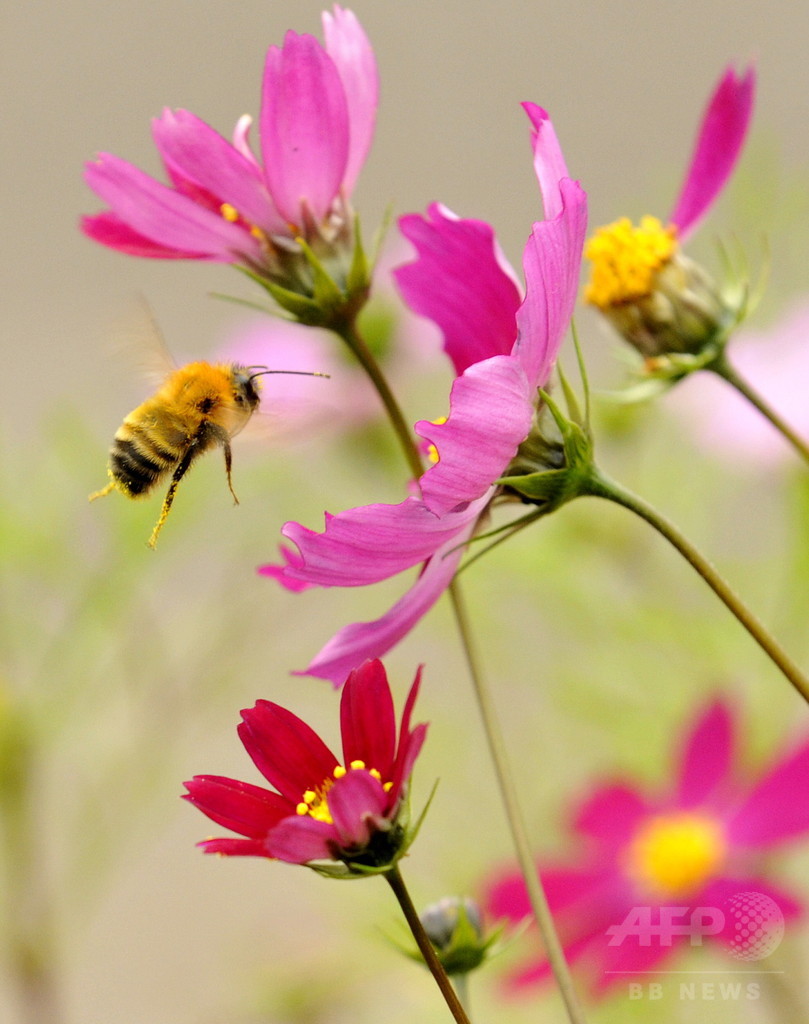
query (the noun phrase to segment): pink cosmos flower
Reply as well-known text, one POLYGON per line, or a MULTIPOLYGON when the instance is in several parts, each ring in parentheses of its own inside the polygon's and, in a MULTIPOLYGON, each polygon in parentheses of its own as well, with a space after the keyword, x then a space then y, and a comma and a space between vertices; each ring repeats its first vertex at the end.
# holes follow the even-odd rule
POLYGON ((243 264, 261 273, 269 266, 277 273, 297 236, 311 237, 313 229, 327 239, 351 228, 348 201, 372 140, 378 96, 378 75, 372 48, 353 13, 335 4, 333 14, 323 13, 324 47, 312 35, 288 32, 282 47, 270 47, 266 56, 259 127, 262 165, 253 154, 248 139, 251 120, 247 115, 236 124, 232 144, 188 110, 167 110, 153 122, 153 135, 170 183, 165 185, 126 161, 105 152, 86 165, 85 179, 90 187, 111 209, 83 219, 81 228, 89 237, 121 252, 143 257, 204 260, 243 264))
POLYGON ((398 283, 406 301, 414 310, 433 319, 443 333, 445 348, 458 374, 451 388, 449 417, 442 425, 421 421, 414 429, 436 449, 439 459, 418 481, 420 496, 411 495, 398 505, 373 504, 326 517, 326 530, 319 534, 291 521, 281 532, 298 550, 285 549, 285 566, 266 566, 259 570, 298 590, 302 584, 325 586, 359 586, 374 583, 423 563, 417 580, 385 615, 373 622, 351 624, 338 632, 312 661, 305 673, 340 683, 351 667, 368 657, 379 657, 407 634, 450 584, 468 541, 497 490, 495 482, 503 473, 530 430, 538 391, 548 380, 575 304, 586 221, 586 195, 577 182, 570 180, 550 118, 540 107, 524 105, 533 125, 534 162, 547 218, 534 224, 522 258, 526 285, 524 298, 488 224, 459 218, 437 203, 426 214, 402 217, 401 230, 417 249, 418 259, 398 271, 398 283))
MULTIPOLYGON (((687 732, 674 768, 672 787, 661 793, 649 793, 627 782, 600 785, 574 810, 572 824, 576 846, 567 858, 554 864, 539 862, 538 868, 569 959, 587 970, 595 993, 603 993, 622 980, 658 969, 680 949, 716 940, 739 960, 763 960, 779 943, 784 923, 799 916, 803 909, 796 898, 770 879, 762 864, 764 855, 809 832, 809 739, 790 749, 753 782, 743 771, 731 704, 720 697, 706 708, 687 732)), ((523 881, 517 874, 507 870, 489 883, 486 903, 491 915, 521 922, 530 912, 523 881)), ((537 958, 510 977, 508 986, 518 990, 551 976, 546 960, 537 958)))
POLYGON ((260 699, 253 708, 243 711, 238 733, 254 764, 276 791, 220 776, 201 775, 186 783, 187 799, 218 824, 246 838, 210 839, 199 844, 206 853, 259 856, 313 866, 329 874, 329 867, 311 862, 335 861, 356 873, 386 869, 405 852, 408 840, 403 815, 410 775, 426 734, 427 725, 409 726, 420 683, 421 668, 408 694, 397 739, 393 700, 384 668, 379 661, 367 661, 349 675, 341 696, 340 716, 343 757, 342 764, 311 728, 289 711, 272 702, 260 699))

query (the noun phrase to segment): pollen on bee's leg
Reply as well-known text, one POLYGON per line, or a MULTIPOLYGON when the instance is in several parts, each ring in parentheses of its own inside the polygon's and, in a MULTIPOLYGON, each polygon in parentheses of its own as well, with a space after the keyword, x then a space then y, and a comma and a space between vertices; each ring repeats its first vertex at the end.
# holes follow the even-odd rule
POLYGON ((92 493, 88 497, 88 501, 91 502, 108 494, 115 489, 115 481, 111 480, 104 488, 92 493))

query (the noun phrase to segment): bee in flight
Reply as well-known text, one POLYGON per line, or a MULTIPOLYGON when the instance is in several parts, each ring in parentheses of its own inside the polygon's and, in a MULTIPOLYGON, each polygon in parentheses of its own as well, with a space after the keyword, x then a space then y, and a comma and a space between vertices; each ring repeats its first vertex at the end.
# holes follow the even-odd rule
POLYGON ((180 482, 192 464, 201 454, 216 446, 223 448, 228 487, 238 505, 231 478, 232 458, 230 440, 244 428, 260 403, 260 376, 273 373, 286 373, 317 376, 329 375, 298 371, 270 370, 265 367, 248 367, 236 364, 197 361, 172 370, 155 393, 125 417, 114 437, 109 456, 107 486, 89 496, 90 502, 116 489, 133 500, 146 496, 171 472, 171 479, 159 516, 147 544, 154 549, 159 534, 169 514, 180 482))

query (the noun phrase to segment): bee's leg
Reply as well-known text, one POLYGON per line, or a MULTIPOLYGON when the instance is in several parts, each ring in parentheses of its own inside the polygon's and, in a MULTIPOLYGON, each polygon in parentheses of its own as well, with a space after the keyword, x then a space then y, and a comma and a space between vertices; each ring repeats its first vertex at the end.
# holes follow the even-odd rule
POLYGON ((194 458, 199 452, 196 442, 192 440, 173 473, 170 485, 164 500, 159 517, 148 542, 148 546, 154 550, 158 536, 169 514, 179 483, 189 468, 194 458))
POLYGON ((89 495, 87 500, 91 502, 101 497, 105 496, 115 489, 115 481, 110 481, 105 487, 89 495))
POLYGON ((234 503, 238 505, 239 501, 232 485, 231 473, 232 465, 232 453, 228 438, 226 438, 221 441, 224 452, 227 480, 229 489, 234 499, 234 503))

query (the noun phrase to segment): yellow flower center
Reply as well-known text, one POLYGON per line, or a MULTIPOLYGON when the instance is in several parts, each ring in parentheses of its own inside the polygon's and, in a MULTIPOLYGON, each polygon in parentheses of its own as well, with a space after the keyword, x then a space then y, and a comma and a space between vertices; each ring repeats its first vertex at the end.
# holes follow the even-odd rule
POLYGON ((677 250, 677 229, 673 224, 665 228, 657 218, 645 215, 637 228, 626 217, 599 229, 585 245, 584 256, 592 262, 592 277, 585 291, 585 300, 603 310, 611 306, 643 298, 651 294, 656 274, 671 258, 677 250))
POLYGON ((720 866, 725 858, 727 846, 723 830, 718 822, 707 816, 690 812, 677 812, 653 817, 642 826, 630 844, 627 853, 627 868, 632 877, 647 890, 659 897, 684 897, 697 890, 720 866))
MULTIPOLYGON (((334 823, 328 805, 328 793, 333 785, 335 780, 343 777, 351 770, 366 770, 365 762, 361 760, 353 760, 347 768, 339 764, 334 768, 332 777, 325 779, 317 789, 304 791, 302 799, 296 806, 296 814, 301 815, 308 815, 318 820, 330 824, 334 823)), ((381 774, 376 768, 368 769, 370 775, 381 782, 381 774)), ((382 787, 387 793, 392 787, 392 782, 385 782, 382 787)))

